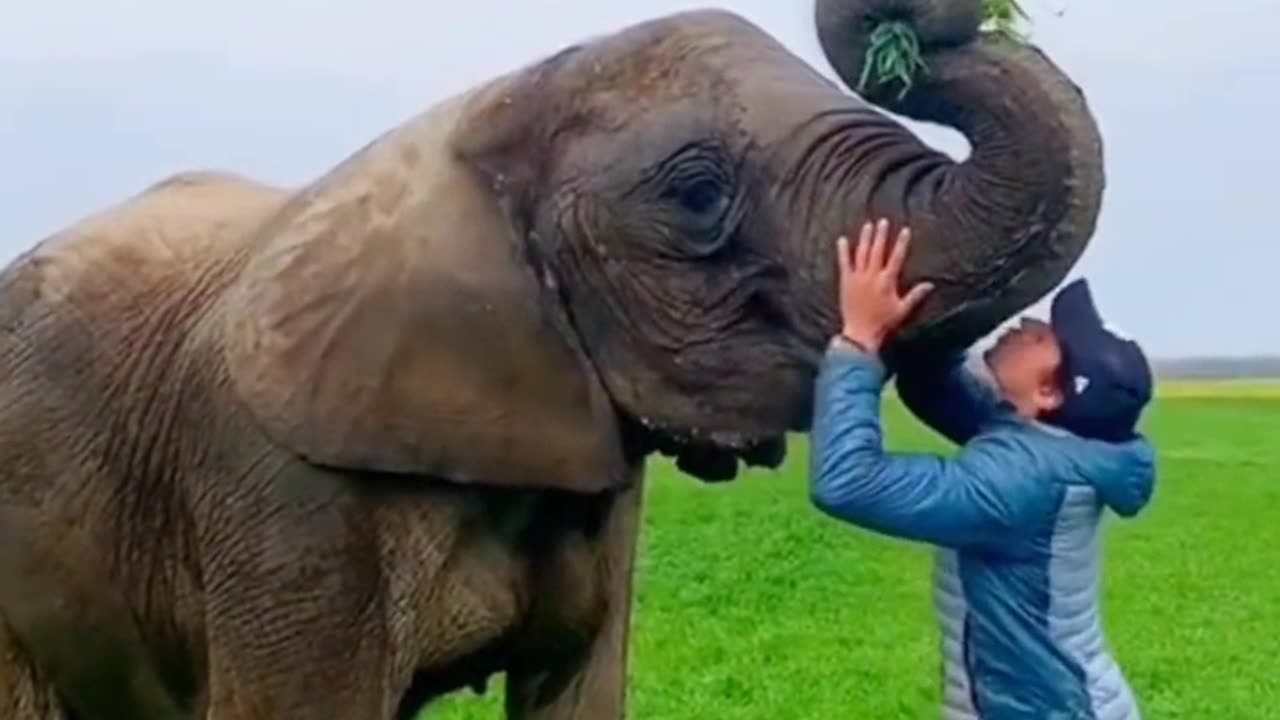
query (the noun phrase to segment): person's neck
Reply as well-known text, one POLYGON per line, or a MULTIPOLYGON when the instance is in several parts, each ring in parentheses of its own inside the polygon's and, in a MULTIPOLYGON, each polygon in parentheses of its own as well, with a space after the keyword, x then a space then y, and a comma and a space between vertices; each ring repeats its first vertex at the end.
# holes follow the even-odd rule
POLYGON ((1016 414, 1029 421, 1038 421, 1040 418, 1040 413, 1033 403, 1028 401, 1024 401, 1020 402, 1018 398, 1012 398, 1005 395, 1006 400, 1014 409, 1016 414))

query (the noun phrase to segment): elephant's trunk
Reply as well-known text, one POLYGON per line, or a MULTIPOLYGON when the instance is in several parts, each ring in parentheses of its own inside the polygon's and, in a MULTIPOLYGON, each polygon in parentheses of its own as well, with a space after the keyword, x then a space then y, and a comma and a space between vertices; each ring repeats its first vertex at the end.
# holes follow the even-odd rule
MULTIPOLYGON (((1104 184, 1101 137, 1084 98, 1072 81, 1037 49, 1016 41, 979 32, 982 0, 816 0, 818 36, 828 59, 849 87, 859 87, 873 30, 886 21, 900 21, 915 31, 925 66, 905 93, 899 83, 888 83, 864 92, 869 101, 913 119, 943 123, 962 131, 973 148, 969 158, 958 164, 885 127, 879 134, 881 149, 864 151, 881 161, 875 185, 852 189, 853 208, 844 199, 845 224, 881 214, 912 225, 915 239, 905 281, 932 280, 938 287, 912 324, 901 332, 901 339, 957 346, 977 340, 1010 316, 1043 297, 1064 278, 1084 250, 1094 230, 1104 184)), ((863 116, 860 143, 877 143, 863 116)))

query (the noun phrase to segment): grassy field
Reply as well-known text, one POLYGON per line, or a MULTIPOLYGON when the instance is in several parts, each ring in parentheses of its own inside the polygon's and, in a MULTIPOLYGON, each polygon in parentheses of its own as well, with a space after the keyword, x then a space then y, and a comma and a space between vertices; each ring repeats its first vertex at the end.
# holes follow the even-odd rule
MULTIPOLYGON (((805 446, 795 442, 788 463, 778 472, 752 472, 735 484, 703 487, 659 462, 652 468, 640 557, 638 603, 634 619, 629 716, 645 720, 814 720, 820 718, 937 718, 937 644, 929 598, 927 548, 879 538, 820 517, 806 502, 805 446)), ((1171 383, 1163 386, 1145 424, 1161 449, 1158 486, 1149 510, 1131 522, 1111 520, 1106 542, 1104 617, 1110 641, 1139 696, 1146 716, 1158 720, 1280 718, 1280 383, 1171 383)), ((500 718, 501 682, 495 682, 488 697, 457 696, 429 709, 425 718, 455 720, 500 718)), ((886 403, 888 442, 897 449, 946 449, 939 440, 912 422, 894 400, 886 403)))

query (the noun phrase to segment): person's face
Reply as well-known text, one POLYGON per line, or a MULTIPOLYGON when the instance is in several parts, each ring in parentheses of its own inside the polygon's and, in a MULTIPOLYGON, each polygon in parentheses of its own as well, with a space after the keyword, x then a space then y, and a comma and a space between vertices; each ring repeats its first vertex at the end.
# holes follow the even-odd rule
POLYGON ((1019 325, 1000 336, 996 344, 985 353, 986 362, 1001 392, 1024 416, 1037 417, 1054 410, 1062 404, 1063 398, 1058 381, 1058 371, 1062 361, 1061 349, 1049 324, 1033 318, 1023 318, 1019 325))

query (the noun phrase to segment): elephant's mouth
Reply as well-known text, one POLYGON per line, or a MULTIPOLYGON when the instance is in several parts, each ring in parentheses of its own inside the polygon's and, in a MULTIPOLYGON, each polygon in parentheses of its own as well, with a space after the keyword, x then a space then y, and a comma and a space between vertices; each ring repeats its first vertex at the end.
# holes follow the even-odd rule
POLYGON ((735 479, 742 463, 750 467, 777 468, 785 459, 787 447, 784 435, 760 439, 751 439, 735 434, 676 432, 655 427, 642 421, 632 420, 627 425, 632 447, 636 447, 643 454, 658 452, 666 456, 675 458, 678 469, 704 482, 723 482, 735 479))

